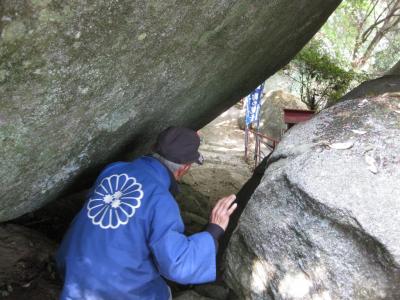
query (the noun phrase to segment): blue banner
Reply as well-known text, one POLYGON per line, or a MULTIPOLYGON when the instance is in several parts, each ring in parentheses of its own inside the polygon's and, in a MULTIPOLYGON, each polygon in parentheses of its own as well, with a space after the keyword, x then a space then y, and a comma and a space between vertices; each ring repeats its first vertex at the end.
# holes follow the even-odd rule
POLYGON ((260 112, 262 95, 263 91, 264 84, 262 84, 259 86, 251 93, 246 97, 246 119, 245 119, 247 128, 251 123, 258 121, 260 112))

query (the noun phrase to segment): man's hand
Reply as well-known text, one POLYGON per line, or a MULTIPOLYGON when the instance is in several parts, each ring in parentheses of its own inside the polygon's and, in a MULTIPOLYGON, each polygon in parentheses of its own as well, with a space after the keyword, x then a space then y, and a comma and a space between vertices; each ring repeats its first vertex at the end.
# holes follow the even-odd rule
POLYGON ((230 216, 234 211, 237 207, 237 203, 231 204, 235 201, 236 197, 235 195, 231 195, 218 200, 218 201, 213 209, 211 213, 210 222, 218 225, 225 231, 228 225, 230 216))

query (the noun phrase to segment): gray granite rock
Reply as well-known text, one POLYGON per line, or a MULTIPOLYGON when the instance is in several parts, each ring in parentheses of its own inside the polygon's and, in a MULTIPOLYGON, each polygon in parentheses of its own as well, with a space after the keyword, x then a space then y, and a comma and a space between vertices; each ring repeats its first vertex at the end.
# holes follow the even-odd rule
POLYGON ((283 116, 284 116, 283 109, 299 109, 308 110, 307 106, 296 96, 292 94, 286 92, 282 90, 276 90, 269 93, 264 97, 263 102, 261 109, 260 131, 264 134, 276 140, 280 140, 283 132, 288 128, 284 121, 283 116))
POLYGON ((34 230, 41 233, 48 238, 57 242, 61 242, 62 239, 73 219, 80 210, 87 199, 88 190, 83 191, 70 195, 57 201, 50 202, 41 208, 13 220, 13 224, 17 224, 34 230))
POLYGON ((181 293, 177 296, 172 299, 177 300, 213 300, 212 298, 204 297, 200 295, 194 291, 193 290, 189 290, 181 293))
POLYGON ((33 230, 16 225, 9 224, 0 226, 0 298, 5 300, 24 299, 31 299, 35 300, 44 299, 54 300, 58 298, 61 287, 60 283, 55 279, 55 267, 51 260, 56 248, 56 244, 37 232, 33 230))
POLYGON ((400 61, 398 61, 389 71, 386 75, 399 76, 400 76, 400 61))
POLYGON ((227 283, 241 299, 400 299, 400 114, 400 97, 397 93, 380 96, 347 100, 321 112, 309 121, 295 126, 288 132, 271 157, 264 175, 241 216, 239 224, 230 241, 225 258, 225 274, 227 283))
POLYGON ((218 284, 204 284, 202 285, 198 285, 194 287, 194 291, 205 297, 208 297, 217 300, 230 300, 229 297, 229 289, 226 287, 222 285, 218 284))
POLYGON ((126 153, 138 154, 147 151, 156 133, 170 125, 179 125, 200 128, 236 102, 266 78, 287 63, 315 33, 341 1, 337 0, 199 1, 144 1, 130 0, 108 1, 87 1, 37 0, 27 1, 1 0, 0 5, 0 141, 0 221, 8 220, 33 210, 58 197, 67 189, 88 184, 104 164, 121 158, 126 153))
POLYGON ((400 93, 400 74, 398 75, 386 75, 382 77, 365 82, 342 97, 341 101, 358 98, 363 97, 372 97, 384 94, 389 92, 392 93, 400 93))

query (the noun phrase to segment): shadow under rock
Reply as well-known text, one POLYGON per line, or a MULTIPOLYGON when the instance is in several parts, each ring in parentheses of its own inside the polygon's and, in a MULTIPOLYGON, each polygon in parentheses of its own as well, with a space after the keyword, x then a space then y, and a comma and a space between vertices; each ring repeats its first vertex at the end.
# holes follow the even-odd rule
POLYGON ((248 202, 253 194, 255 190, 258 186, 263 176, 266 169, 267 165, 268 156, 258 165, 254 172, 252 176, 245 184, 240 191, 236 194, 236 202, 238 206, 234 213, 232 215, 227 229, 219 244, 219 250, 217 255, 217 259, 218 269, 221 273, 223 255, 227 248, 231 237, 238 224, 240 217, 244 210, 248 202))

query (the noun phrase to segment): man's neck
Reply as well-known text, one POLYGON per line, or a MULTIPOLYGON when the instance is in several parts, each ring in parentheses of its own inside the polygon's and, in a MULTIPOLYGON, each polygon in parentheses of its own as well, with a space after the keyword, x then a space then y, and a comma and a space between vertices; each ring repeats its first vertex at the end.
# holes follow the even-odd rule
POLYGON ((177 181, 174 174, 173 173, 169 168, 163 161, 162 157, 158 154, 157 153, 153 153, 151 156, 159 161, 166 169, 169 175, 170 179, 170 186, 169 191, 170 191, 172 195, 176 196, 180 191, 177 181))

